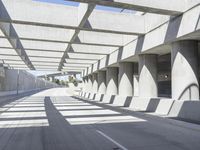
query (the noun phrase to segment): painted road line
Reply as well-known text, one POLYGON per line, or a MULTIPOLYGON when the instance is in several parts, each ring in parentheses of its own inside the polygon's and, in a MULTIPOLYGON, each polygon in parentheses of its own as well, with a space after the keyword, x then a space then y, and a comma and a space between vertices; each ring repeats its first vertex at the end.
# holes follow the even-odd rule
POLYGON ((114 140, 110 137, 104 133, 98 130, 95 131, 97 132, 107 139, 115 144, 120 148, 123 150, 129 150, 114 140))

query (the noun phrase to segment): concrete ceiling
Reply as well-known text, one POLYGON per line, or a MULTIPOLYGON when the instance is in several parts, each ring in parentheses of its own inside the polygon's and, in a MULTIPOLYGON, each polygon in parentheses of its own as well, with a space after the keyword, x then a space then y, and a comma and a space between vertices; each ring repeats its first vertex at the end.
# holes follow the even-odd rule
MULTIPOLYGON (((78 7, 46 3, 29 0, 0 0, 0 59, 1 59, 12 68, 22 69, 43 70, 51 70, 69 72, 81 72, 102 61, 107 57, 114 60, 114 56, 120 49, 124 49, 142 37, 146 40, 149 33, 170 20, 171 16, 177 16, 182 14, 187 10, 199 4, 199 0, 193 0, 191 4, 181 0, 167 0, 163 1, 157 0, 152 0, 151 3, 146 0, 134 0, 136 1, 118 0, 109 1, 105 0, 70 0, 72 1, 81 2, 78 7), (123 9, 130 9, 145 12, 143 13, 135 13, 116 12, 94 9, 98 5, 117 7, 123 9)), ((165 44, 161 53, 164 54, 170 52, 170 48, 165 44)), ((123 60, 125 61, 137 61, 137 57, 132 56, 130 57, 123 60)), ((149 53, 160 53, 159 48, 150 49, 149 53)), ((193 33, 192 38, 197 37, 199 40, 199 34, 193 33)), ((115 66, 118 64, 116 63, 110 63, 110 65, 115 66)))

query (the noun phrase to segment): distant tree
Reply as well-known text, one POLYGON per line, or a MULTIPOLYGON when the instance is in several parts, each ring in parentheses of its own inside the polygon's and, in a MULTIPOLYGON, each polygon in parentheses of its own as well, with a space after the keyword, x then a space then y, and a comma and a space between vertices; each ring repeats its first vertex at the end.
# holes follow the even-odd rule
POLYGON ((74 79, 73 76, 69 76, 68 79, 69 79, 69 83, 73 83, 74 79))
POLYGON ((78 84, 78 83, 75 79, 73 82, 74 86, 76 86, 77 88, 78 84))
POLYGON ((73 86, 78 86, 78 82, 77 81, 73 76, 69 76, 68 79, 69 79, 69 83, 73 83, 75 85, 73 86))
POLYGON ((70 82, 66 81, 65 83, 66 87, 69 87, 69 84, 68 83, 70 82))
POLYGON ((66 85, 64 81, 62 79, 61 81, 61 85, 65 86, 66 85))
POLYGON ((60 85, 60 80, 56 79, 55 82, 56 83, 59 85, 60 85))

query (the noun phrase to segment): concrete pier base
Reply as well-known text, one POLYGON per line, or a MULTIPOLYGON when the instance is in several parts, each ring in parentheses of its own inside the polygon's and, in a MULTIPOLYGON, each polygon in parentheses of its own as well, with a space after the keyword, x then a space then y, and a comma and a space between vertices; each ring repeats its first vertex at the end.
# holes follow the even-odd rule
POLYGON ((98 91, 98 80, 97 73, 93 73, 92 76, 92 89, 93 93, 97 93, 98 91))
POLYGON ((172 64, 172 98, 178 100, 198 100, 199 98, 199 92, 198 73, 198 42, 196 41, 180 41, 172 44, 172 56, 171 54, 172 60, 171 58, 172 64))
POLYGON ((106 92, 106 71, 99 71, 98 74, 98 94, 105 94, 106 92))
POLYGON ((139 58, 139 96, 142 97, 156 97, 158 96, 157 81, 157 55, 151 54, 146 54, 144 55, 140 55, 139 58))
POLYGON ((118 68, 116 67, 109 67, 108 69, 107 67, 106 77, 106 81, 107 87, 106 94, 111 95, 117 95, 118 93, 118 68))
POLYGON ((119 63, 119 95, 126 96, 132 96, 133 94, 133 63, 129 62, 123 62, 119 63))
POLYGON ((88 75, 88 80, 87 87, 87 91, 90 93, 92 93, 92 75, 88 75))

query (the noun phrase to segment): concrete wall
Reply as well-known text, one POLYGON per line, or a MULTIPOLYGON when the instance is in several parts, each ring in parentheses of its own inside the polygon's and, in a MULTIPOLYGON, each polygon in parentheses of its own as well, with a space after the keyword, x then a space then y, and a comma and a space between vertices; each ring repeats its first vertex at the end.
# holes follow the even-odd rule
POLYGON ((18 93, 28 92, 29 91, 43 89, 48 88, 52 88, 57 86, 57 85, 51 82, 40 79, 34 76, 26 71, 20 70, 19 71, 14 69, 4 69, 5 73, 5 74, 4 78, 2 75, 0 78, 0 96, 8 95, 12 94, 16 94, 18 90, 18 93))

